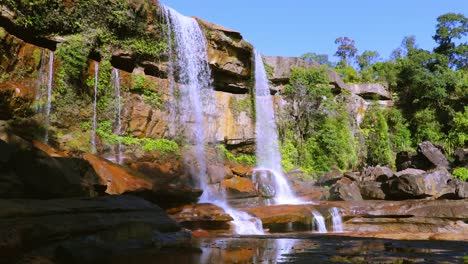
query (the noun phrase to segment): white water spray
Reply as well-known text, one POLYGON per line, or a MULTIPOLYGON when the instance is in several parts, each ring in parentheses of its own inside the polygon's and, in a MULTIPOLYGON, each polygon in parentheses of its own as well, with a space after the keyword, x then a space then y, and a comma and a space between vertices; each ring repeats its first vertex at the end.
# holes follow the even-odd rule
POLYGON ((334 232, 343 232, 343 225, 341 216, 338 208, 334 207, 330 209, 330 213, 332 217, 333 229, 334 232))
POLYGON ((295 197, 285 177, 282 172, 281 157, 278 144, 279 142, 274 112, 273 102, 266 73, 261 54, 255 50, 255 98, 256 120, 256 147, 257 167, 256 172, 260 173, 260 177, 266 178, 268 173, 272 173, 273 184, 275 188, 276 194, 274 199, 276 204, 300 204, 304 202, 295 197))
POLYGON ((115 91, 116 96, 117 100, 117 113, 116 118, 117 124, 115 129, 115 133, 119 136, 118 139, 118 144, 117 148, 116 159, 117 163, 121 164, 122 162, 122 157, 121 153, 122 149, 121 138, 120 140, 122 126, 121 123, 121 97, 119 71, 115 68, 114 67, 112 71, 114 81, 115 91))
POLYGON ((314 223, 317 227, 318 232, 321 233, 327 233, 327 231, 324 217, 318 212, 317 211, 313 211, 312 214, 314 219, 314 223))
POLYGON ((49 56, 49 72, 48 76, 47 93, 46 115, 45 126, 46 128, 45 132, 44 141, 47 145, 49 141, 49 136, 50 118, 51 110, 52 98, 52 94, 53 74, 54 54, 51 50, 49 56))
POLYGON ((95 153, 97 152, 96 144, 96 140, 97 120, 97 105, 98 83, 99 67, 99 63, 95 61, 94 65, 94 69, 95 73, 94 78, 94 93, 93 112, 93 122, 91 138, 92 151, 95 153))

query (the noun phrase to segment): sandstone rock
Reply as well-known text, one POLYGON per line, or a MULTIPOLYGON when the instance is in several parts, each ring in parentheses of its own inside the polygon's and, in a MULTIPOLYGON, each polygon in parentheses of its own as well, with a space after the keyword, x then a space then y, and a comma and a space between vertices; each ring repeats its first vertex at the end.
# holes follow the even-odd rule
MULTIPOLYGON (((112 255, 123 254, 118 251, 133 252, 143 249, 157 251, 161 246, 181 245, 190 241, 190 235, 183 232, 178 224, 172 220, 159 208, 139 198, 127 196, 108 196, 92 199, 59 199, 43 201, 33 200, 0 200, 0 205, 2 209, 0 213, 0 255, 4 260, 19 258, 31 252, 39 252, 47 257, 62 259, 61 250, 65 249, 78 255, 91 251, 96 252, 107 252, 112 255), (170 240, 167 236, 171 236, 175 239, 170 240), (87 248, 84 252, 80 250, 87 248)), ((88 263, 96 263, 98 255, 89 254, 88 263)), ((69 258, 67 263, 75 263, 85 261, 74 258, 72 262, 69 258)))
POLYGON ((392 96, 390 92, 382 85, 378 83, 368 83, 366 84, 346 84, 343 89, 355 94, 359 95, 365 98, 374 99, 375 96, 379 97, 380 99, 384 99, 388 100, 392 99, 392 96))
POLYGON ((91 154, 86 154, 82 156, 86 160, 91 164, 96 172, 99 176, 102 185, 107 185, 106 193, 111 194, 121 194, 126 192, 130 192, 140 190, 152 190, 153 184, 150 180, 144 177, 136 171, 132 171, 129 169, 119 165, 115 164, 91 154))
POLYGON ((252 59, 253 49, 251 44, 244 40, 239 32, 231 30, 215 24, 196 18, 204 32, 208 43, 208 54, 209 62, 213 75, 213 85, 217 91, 223 91, 231 93, 248 93, 250 76, 252 71, 252 59))
POLYGON ((454 151, 454 155, 453 155, 455 158, 454 165, 459 167, 463 166, 468 167, 468 149, 464 148, 459 148, 454 151))
POLYGON ((382 183, 380 182, 366 181, 368 182, 363 182, 359 184, 360 189, 360 193, 362 194, 363 199, 370 200, 384 200, 386 196, 382 189, 382 183))
POLYGON ((222 182, 223 187, 225 188, 227 197, 231 199, 253 197, 258 195, 258 192, 253 182, 249 179, 241 177, 235 176, 233 178, 227 179, 222 182))
POLYGON ((221 164, 211 163, 213 164, 208 164, 207 169, 207 173, 211 184, 219 183, 225 179, 230 173, 231 172, 228 167, 225 166, 221 164))
POLYGON ((360 192, 358 183, 355 181, 353 181, 348 178, 342 178, 331 187, 330 192, 330 200, 335 200, 354 201, 358 201, 363 200, 362 196, 360 192))
POLYGON ((253 169, 249 167, 237 166, 232 168, 231 169, 231 170, 233 174, 238 176, 243 177, 249 178, 252 177, 253 171, 253 169))
POLYGON ((447 168, 449 164, 448 161, 442 152, 437 148, 430 142, 426 141, 419 144, 417 149, 418 153, 422 155, 427 158, 427 160, 432 163, 434 167, 442 167, 447 168))
POLYGON ((415 199, 427 197, 440 198, 447 196, 451 196, 455 194, 455 190, 454 187, 449 185, 449 182, 454 179, 445 168, 438 168, 438 169, 427 172, 423 174, 403 174, 399 177, 395 177, 389 180, 384 188, 385 193, 392 199, 415 199))
POLYGON ((320 66, 317 62, 309 62, 297 57, 291 57, 269 56, 265 56, 264 59, 265 63, 271 68, 269 79, 274 83, 278 84, 279 83, 287 83, 291 74, 291 70, 293 67, 316 68, 320 66))
POLYGON ((193 230, 200 229, 205 229, 209 230, 218 229, 230 229, 228 222, 234 219, 228 214, 220 207, 213 204, 205 203, 201 203, 199 204, 187 205, 167 210, 167 212, 172 219, 184 226, 193 230))

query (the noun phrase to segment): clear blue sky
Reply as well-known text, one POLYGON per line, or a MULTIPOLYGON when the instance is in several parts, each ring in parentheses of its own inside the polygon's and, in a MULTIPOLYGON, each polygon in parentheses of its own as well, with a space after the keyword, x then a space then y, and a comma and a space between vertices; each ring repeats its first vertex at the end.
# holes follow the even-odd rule
POLYGON ((334 54, 336 50, 335 39, 341 36, 348 36, 354 40, 359 53, 365 50, 376 50, 384 58, 388 58, 392 51, 399 46, 404 36, 415 35, 419 47, 426 49, 431 49, 436 45, 431 37, 435 34, 436 19, 439 15, 449 12, 461 13, 468 17, 468 0, 291 0, 287 1, 273 0, 159 0, 187 16, 196 16, 209 21, 238 31, 262 53, 266 55, 299 56, 307 52, 312 52, 329 55, 331 60, 335 60, 334 54))

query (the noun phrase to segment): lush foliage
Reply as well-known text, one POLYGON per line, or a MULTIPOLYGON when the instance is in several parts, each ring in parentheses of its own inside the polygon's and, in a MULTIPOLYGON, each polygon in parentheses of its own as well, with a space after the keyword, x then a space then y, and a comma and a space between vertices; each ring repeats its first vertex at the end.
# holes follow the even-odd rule
POLYGON ((463 181, 468 181, 468 168, 463 167, 459 167, 459 168, 454 169, 452 173, 455 177, 463 181))
POLYGON ((367 113, 361 125, 362 132, 365 136, 367 151, 367 165, 393 165, 393 159, 388 125, 384 115, 384 111, 380 107, 375 105, 370 108, 367 113))
POLYGON ((254 155, 244 154, 236 155, 231 152, 223 145, 217 145, 217 149, 222 152, 223 158, 241 164, 249 166, 255 166, 256 164, 256 156, 254 155))

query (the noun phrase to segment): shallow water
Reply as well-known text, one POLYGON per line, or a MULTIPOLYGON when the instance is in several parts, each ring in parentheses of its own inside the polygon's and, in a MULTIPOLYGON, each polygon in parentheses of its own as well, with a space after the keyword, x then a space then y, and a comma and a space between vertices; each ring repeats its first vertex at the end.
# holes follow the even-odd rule
POLYGON ((221 237, 213 238, 194 238, 192 242, 193 248, 185 249, 167 249, 158 254, 158 260, 164 263, 442 263, 464 263, 464 256, 468 256, 468 242, 454 241, 407 240, 403 241, 399 240, 364 238, 356 238, 340 236, 316 235, 248 237, 225 238, 221 237))

